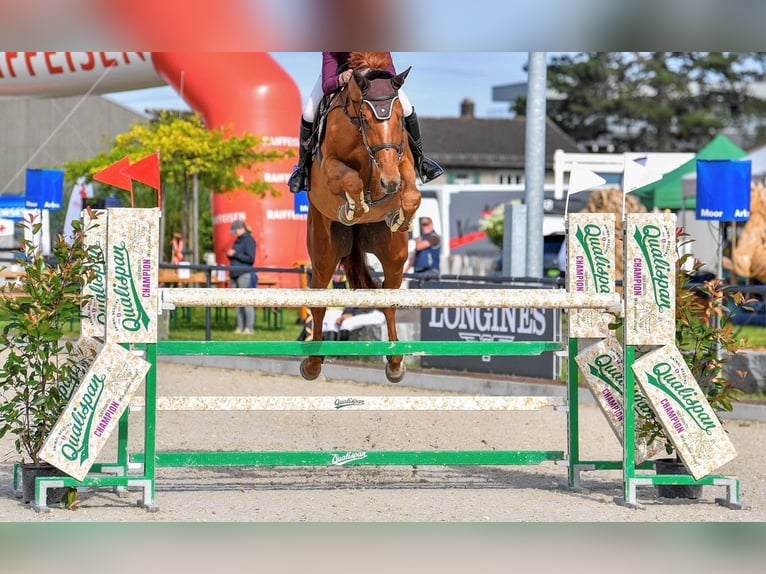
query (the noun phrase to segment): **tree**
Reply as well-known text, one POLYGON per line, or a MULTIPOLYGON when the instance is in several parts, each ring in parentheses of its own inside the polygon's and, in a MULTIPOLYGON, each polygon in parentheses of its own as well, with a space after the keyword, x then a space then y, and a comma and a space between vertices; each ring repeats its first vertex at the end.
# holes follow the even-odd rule
MULTIPOLYGON (((263 164, 292 156, 295 152, 264 149, 260 138, 249 134, 238 136, 230 129, 207 129, 198 115, 178 112, 159 111, 152 121, 135 123, 128 132, 118 135, 113 142, 111 151, 90 159, 65 163, 67 180, 72 182, 84 174, 89 177, 124 157, 129 157, 132 163, 156 152, 160 151, 163 207, 162 230, 162 245, 169 249, 164 240, 167 231, 183 233, 187 240, 187 246, 193 250, 195 263, 201 250, 212 251, 212 219, 210 211, 210 193, 222 193, 234 190, 245 190, 261 196, 278 193, 272 185, 256 177, 244 179, 243 172, 263 164), (194 202, 195 177, 202 195, 194 202), (198 234, 191 233, 197 228, 198 234)), ((156 205, 156 196, 140 183, 134 182, 136 206, 150 207, 156 205)), ((124 206, 130 203, 127 192, 118 192, 124 206)))
MULTIPOLYGON (((548 88, 560 97, 547 101, 548 117, 585 148, 618 152, 627 151, 697 151, 725 128, 737 128, 743 135, 743 146, 748 147, 764 141, 764 128, 760 120, 766 110, 766 101, 752 96, 748 89, 749 84, 763 76, 765 58, 763 54, 748 52, 595 52, 553 57, 548 67, 548 88)), ((526 105, 525 101, 517 101, 513 109, 522 115, 526 105)))

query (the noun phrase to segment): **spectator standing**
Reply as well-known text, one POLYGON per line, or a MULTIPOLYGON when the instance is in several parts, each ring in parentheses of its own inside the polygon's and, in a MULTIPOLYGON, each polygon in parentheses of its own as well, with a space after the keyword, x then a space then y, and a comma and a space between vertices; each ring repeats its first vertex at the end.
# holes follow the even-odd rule
MULTIPOLYGON (((250 228, 240 219, 231 224, 231 234, 236 236, 233 246, 226 253, 232 267, 239 267, 231 269, 229 273, 231 288, 252 288, 254 270, 250 271, 240 268, 248 266, 252 267, 255 261, 256 249, 256 242, 252 236, 250 228)), ((255 311, 253 307, 239 307, 237 311, 237 322, 236 333, 253 334, 254 330, 255 311)))
POLYGON ((411 256, 405 269, 405 273, 412 269, 417 276, 425 278, 435 278, 439 276, 440 268, 441 238, 434 230, 433 222, 430 217, 423 217, 419 219, 421 235, 415 239, 415 251, 411 256))

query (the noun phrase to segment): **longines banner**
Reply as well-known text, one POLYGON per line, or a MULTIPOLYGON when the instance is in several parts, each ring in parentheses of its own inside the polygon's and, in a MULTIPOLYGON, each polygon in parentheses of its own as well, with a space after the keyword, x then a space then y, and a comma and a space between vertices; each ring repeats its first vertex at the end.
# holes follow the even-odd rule
MULTIPOLYGON (((561 337, 561 319, 560 310, 549 309, 441 308, 423 308, 420 313, 421 341, 556 341, 561 337)), ((423 367, 503 374, 551 379, 557 376, 557 359, 551 351, 537 356, 522 357, 506 356, 423 356, 420 360, 423 367)), ((451 283, 428 281, 418 287, 414 282, 410 288, 433 289, 467 289, 498 288, 495 284, 451 283)))

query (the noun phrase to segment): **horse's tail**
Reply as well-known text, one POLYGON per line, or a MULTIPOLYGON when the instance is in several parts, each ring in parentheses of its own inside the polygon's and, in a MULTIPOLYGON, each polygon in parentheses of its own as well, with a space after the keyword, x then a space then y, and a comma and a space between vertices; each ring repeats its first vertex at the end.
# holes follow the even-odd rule
POLYGON ((367 265, 364 251, 358 245, 358 241, 353 241, 352 248, 350 254, 342 258, 341 263, 342 263, 351 289, 369 289, 376 288, 380 286, 379 282, 372 276, 369 266, 367 265))

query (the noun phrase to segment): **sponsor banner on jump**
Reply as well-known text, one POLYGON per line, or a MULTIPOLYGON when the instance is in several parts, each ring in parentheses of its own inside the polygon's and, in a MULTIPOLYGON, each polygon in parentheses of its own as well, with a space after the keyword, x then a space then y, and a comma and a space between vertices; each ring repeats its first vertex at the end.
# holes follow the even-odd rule
POLYGON ((625 344, 630 345, 671 345, 675 343, 675 284, 677 251, 676 246, 676 214, 628 214, 626 220, 624 273, 625 277, 624 286, 625 315, 624 322, 625 344))
POLYGON ((159 297, 158 286, 159 238, 159 224, 160 210, 156 208, 145 209, 129 208, 109 208, 108 213, 107 240, 107 275, 106 336, 109 341, 120 343, 152 343, 157 341, 159 297))
POLYGON ((150 363, 116 343, 107 342, 103 347, 70 399, 65 410, 47 438, 40 452, 41 458, 77 480, 83 480, 127 407, 133 395, 144 379, 150 367, 150 363))
MULTIPOLYGON (((575 359, 588 387, 617 437, 622 444, 624 431, 624 365, 623 350, 620 343, 612 336, 582 349, 575 359)), ((648 437, 643 438, 635 435, 635 463, 639 464, 665 451, 665 443, 657 439, 648 445, 648 437)), ((634 406, 635 420, 639 421, 641 417, 651 416, 652 411, 646 399, 636 386, 634 396, 634 406)))
MULTIPOLYGON (((568 293, 608 294, 615 292, 615 214, 607 214, 577 213, 568 215, 566 284, 568 293)), ((570 309, 569 314, 569 338, 603 338, 609 333, 608 325, 614 317, 604 310, 596 309, 570 309)))
MULTIPOLYGON (((557 309, 534 308, 512 309, 475 307, 477 308, 422 308, 420 314, 421 341, 559 341, 561 336, 561 312, 557 309)), ((511 356, 421 356, 420 361, 422 367, 450 369, 461 371, 493 373, 544 378, 556 378, 560 369, 558 363, 560 359, 551 352, 546 352, 539 355, 520 358, 511 356)), ((410 288, 459 289, 470 289, 493 288, 492 284, 482 285, 471 283, 444 283, 436 281, 426 281, 422 285, 412 284, 410 288)))
POLYGON ((95 279, 84 286, 83 293, 88 298, 83 305, 83 315, 81 321, 81 336, 104 338, 106 333, 106 257, 105 248, 107 241, 107 210, 84 210, 82 214, 83 228, 85 232, 85 243, 89 252, 94 260, 98 262, 98 270, 95 279))
POLYGON ((667 345, 649 353, 634 362, 632 367, 638 384, 652 407, 667 436, 686 467, 695 479, 699 480, 735 458, 737 454, 728 436, 677 348, 673 345, 667 345))

